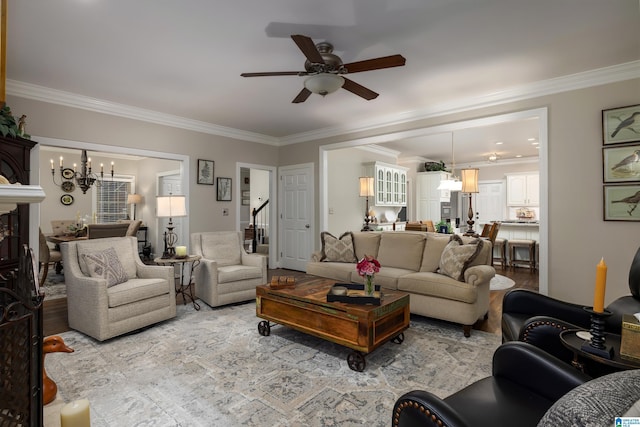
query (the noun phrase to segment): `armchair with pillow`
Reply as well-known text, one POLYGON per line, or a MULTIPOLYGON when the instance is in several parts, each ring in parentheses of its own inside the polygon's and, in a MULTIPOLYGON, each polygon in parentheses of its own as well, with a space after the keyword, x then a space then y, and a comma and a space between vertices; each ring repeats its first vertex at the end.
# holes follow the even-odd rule
POLYGON ((640 370, 624 371, 593 379, 535 346, 521 342, 509 342, 499 347, 493 355, 492 376, 477 381, 443 399, 425 390, 410 391, 396 401, 392 416, 392 427, 444 426, 451 427, 473 426, 487 427, 516 425, 520 427, 605 426, 612 426, 616 417, 635 417, 639 416, 640 382, 640 370))
MULTIPOLYGON (((503 300, 502 329, 502 342, 518 340, 527 342, 541 348, 568 363, 573 359, 573 353, 562 345, 558 335, 563 331, 569 329, 590 329, 590 316, 581 305, 559 300, 524 289, 513 289, 505 294, 503 300)), ((622 319, 623 314, 631 314, 640 312, 640 247, 635 254, 629 273, 628 282, 631 295, 618 298, 605 308, 613 314, 605 319, 605 330, 610 333, 621 334, 622 319)))
POLYGON ((202 257, 194 272, 196 296, 213 307, 255 299, 255 286, 267 284, 267 257, 259 254, 248 254, 243 247, 243 237, 241 232, 231 231, 222 231, 220 232, 204 232, 192 233, 190 241, 192 253, 202 257))
POLYGON ((139 329, 176 316, 175 280, 173 267, 144 265, 139 257, 137 239, 133 237, 116 237, 87 240, 78 240, 61 244, 62 257, 65 267, 65 280, 67 291, 68 321, 70 327, 101 341, 139 329))

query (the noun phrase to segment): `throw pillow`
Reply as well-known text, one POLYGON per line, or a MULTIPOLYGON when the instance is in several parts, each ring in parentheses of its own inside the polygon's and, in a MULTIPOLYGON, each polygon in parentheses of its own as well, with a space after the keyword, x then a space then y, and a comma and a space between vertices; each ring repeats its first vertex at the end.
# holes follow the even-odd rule
POLYGON ((338 238, 332 235, 328 232, 321 232, 322 250, 322 256, 321 261, 326 262, 344 262, 346 263, 357 262, 355 254, 353 233, 349 231, 344 233, 338 238))
POLYGON ((563 396, 550 408, 539 422, 538 427, 579 426, 612 426, 616 417, 624 416, 640 398, 640 370, 631 370, 618 372, 594 379, 575 388, 563 396))
POLYGON ((89 275, 92 277, 106 279, 108 288, 117 284, 126 282, 128 278, 127 274, 118 258, 118 256, 113 246, 101 251, 80 255, 83 257, 88 268, 89 275))
POLYGON ((439 264, 438 273, 446 275, 458 281, 464 281, 464 274, 466 270, 472 262, 478 255, 482 249, 484 242, 479 238, 465 245, 459 235, 453 235, 442 253, 439 264))

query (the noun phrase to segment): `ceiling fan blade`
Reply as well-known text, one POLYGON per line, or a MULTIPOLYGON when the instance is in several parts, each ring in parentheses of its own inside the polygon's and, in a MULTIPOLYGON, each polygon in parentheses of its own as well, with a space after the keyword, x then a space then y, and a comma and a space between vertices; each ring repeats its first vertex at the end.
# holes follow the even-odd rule
POLYGON ((353 73, 388 68, 400 66, 405 66, 406 59, 401 55, 392 55, 390 56, 377 58, 350 63, 344 65, 348 72, 349 73, 353 73))
POLYGON ((305 56, 310 62, 315 63, 324 64, 325 62, 321 55, 318 51, 315 44, 312 39, 306 36, 302 35, 291 35, 291 37, 305 56))
POLYGON ((367 100, 371 100, 377 98, 379 94, 353 81, 343 77, 344 79, 344 85, 341 87, 367 100))
POLYGON ((305 71, 286 71, 282 72, 262 72, 246 73, 242 73, 241 76, 244 77, 250 77, 271 76, 291 76, 289 75, 300 76, 306 75, 309 74, 305 71))
POLYGON ((304 87, 294 99, 291 103, 301 103, 307 100, 307 98, 313 93, 304 87))

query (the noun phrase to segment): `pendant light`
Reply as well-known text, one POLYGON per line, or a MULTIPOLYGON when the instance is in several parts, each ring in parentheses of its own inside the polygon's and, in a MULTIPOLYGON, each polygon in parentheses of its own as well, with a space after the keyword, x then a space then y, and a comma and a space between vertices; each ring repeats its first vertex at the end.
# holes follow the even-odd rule
POLYGON ((452 131, 451 136, 452 158, 452 164, 451 175, 450 179, 440 181, 440 184, 436 190, 462 191, 462 182, 455 174, 455 168, 454 145, 454 136, 452 131))

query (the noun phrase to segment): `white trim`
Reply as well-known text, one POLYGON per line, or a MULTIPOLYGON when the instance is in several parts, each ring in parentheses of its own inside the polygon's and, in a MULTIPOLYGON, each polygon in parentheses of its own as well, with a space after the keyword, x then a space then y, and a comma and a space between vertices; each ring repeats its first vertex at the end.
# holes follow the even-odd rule
POLYGON ((385 127, 451 114, 494 106, 557 93, 633 79, 640 78, 640 60, 639 60, 513 87, 505 90, 474 97, 459 99, 417 110, 384 117, 376 117, 366 121, 321 129, 285 136, 280 138, 217 125, 200 121, 97 99, 13 80, 6 79, 6 92, 10 95, 122 117, 199 132, 253 142, 279 146, 338 136, 350 133, 369 131, 385 127))

